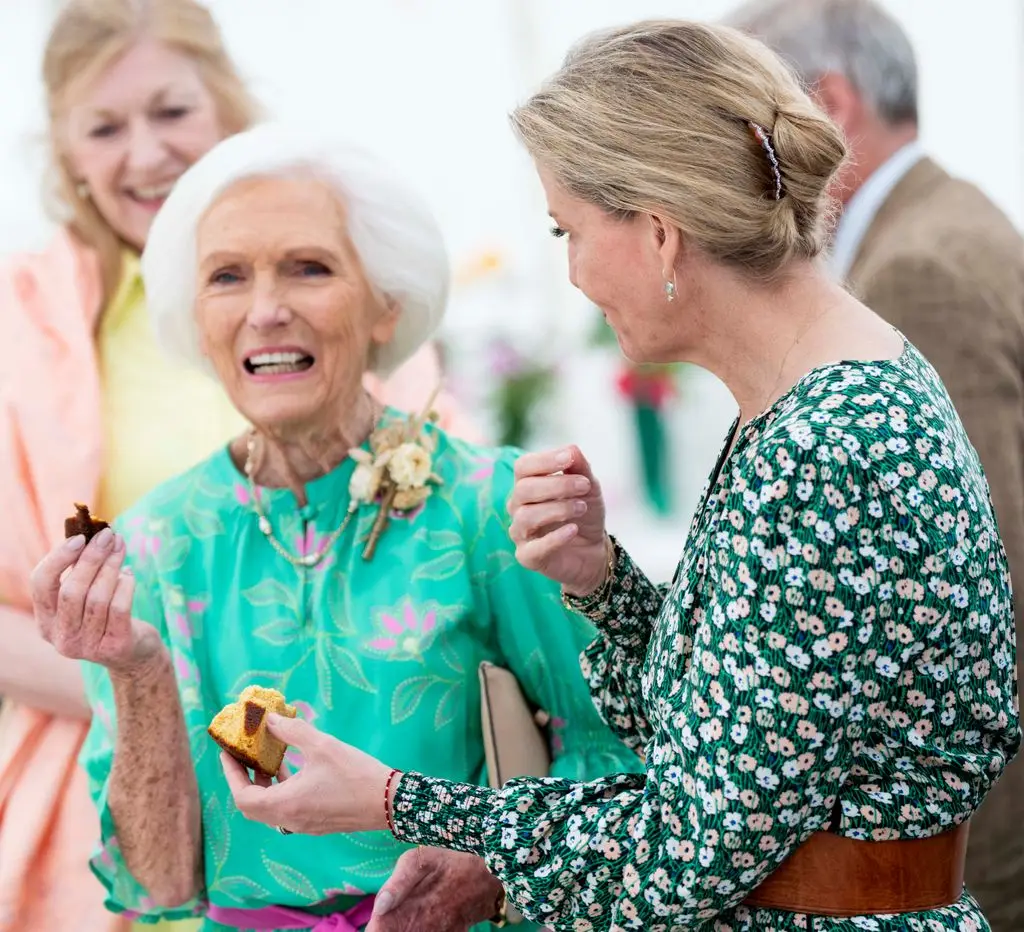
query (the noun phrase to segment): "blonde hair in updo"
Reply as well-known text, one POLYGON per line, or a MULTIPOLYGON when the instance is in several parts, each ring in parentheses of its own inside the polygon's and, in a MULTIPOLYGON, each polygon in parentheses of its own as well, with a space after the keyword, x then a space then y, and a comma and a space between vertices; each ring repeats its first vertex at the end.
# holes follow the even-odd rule
POLYGON ((45 48, 43 68, 49 119, 49 138, 53 171, 50 185, 54 211, 84 243, 98 252, 103 284, 104 305, 110 299, 120 279, 122 242, 88 198, 80 195, 66 154, 61 126, 74 92, 96 79, 106 67, 143 37, 157 40, 193 60, 205 85, 215 102, 221 127, 225 135, 235 134, 254 124, 260 111, 227 53, 218 27, 209 10, 196 0, 68 0, 57 17, 45 48))
POLYGON ((832 205, 827 188, 846 155, 841 132, 808 97, 786 66, 762 44, 726 27, 679 21, 648 21, 602 33, 586 39, 570 53, 560 70, 511 117, 514 129, 536 162, 548 170, 565 190, 616 215, 657 214, 672 222, 710 257, 769 280, 794 259, 815 257, 825 248, 832 205), (768 132, 782 174, 782 197, 775 200, 775 177, 769 155, 751 132, 750 121, 768 132))

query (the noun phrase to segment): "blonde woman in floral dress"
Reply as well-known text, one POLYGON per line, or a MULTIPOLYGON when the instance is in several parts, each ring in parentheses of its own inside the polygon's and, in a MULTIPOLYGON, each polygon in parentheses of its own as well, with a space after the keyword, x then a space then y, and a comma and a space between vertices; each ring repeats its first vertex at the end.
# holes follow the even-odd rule
POLYGON ((251 818, 314 834, 390 827, 398 839, 482 855, 523 913, 562 931, 629 930, 976 932, 989 927, 962 881, 967 822, 1020 745, 1012 600, 1007 564, 979 461, 935 371, 903 338, 826 276, 817 261, 826 240, 827 189, 844 155, 841 137, 768 50, 730 30, 683 22, 641 23, 587 40, 513 119, 535 160, 558 234, 568 236, 570 279, 605 312, 627 357, 640 362, 692 361, 715 371, 731 388, 740 409, 696 513, 674 581, 656 588, 606 533, 601 489, 577 447, 525 456, 517 463, 511 531, 520 561, 561 583, 565 600, 596 623, 600 634, 585 652, 582 668, 603 718, 646 760, 646 772, 594 780, 520 779, 490 791, 381 763, 303 723, 273 722, 277 734, 310 752, 300 774, 273 786, 252 786, 231 760, 222 760, 237 806, 251 818))

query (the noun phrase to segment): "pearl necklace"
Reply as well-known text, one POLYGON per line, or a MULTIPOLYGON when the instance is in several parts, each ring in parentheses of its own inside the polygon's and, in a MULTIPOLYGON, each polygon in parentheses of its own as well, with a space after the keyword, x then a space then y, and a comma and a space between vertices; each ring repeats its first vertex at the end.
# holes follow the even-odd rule
POLYGON ((312 568, 320 563, 344 532, 358 508, 356 501, 352 501, 339 527, 326 538, 321 546, 316 552, 297 556, 289 552, 276 538, 268 515, 264 512, 257 488, 253 478, 255 442, 256 438, 255 432, 250 432, 247 439, 247 456, 244 468, 258 521, 259 529, 276 552, 293 566, 304 568, 312 568))

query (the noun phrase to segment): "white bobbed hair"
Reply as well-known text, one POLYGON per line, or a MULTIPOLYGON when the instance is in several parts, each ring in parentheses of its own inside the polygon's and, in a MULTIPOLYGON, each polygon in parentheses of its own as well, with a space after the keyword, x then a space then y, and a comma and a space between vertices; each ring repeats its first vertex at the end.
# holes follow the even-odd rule
POLYGON ((442 321, 448 293, 450 266, 439 226, 425 201, 376 156, 342 138, 275 124, 263 124, 222 141, 192 166, 179 180, 153 222, 141 260, 148 307, 158 341, 169 356, 212 373, 212 368, 202 353, 194 313, 197 285, 197 228, 203 216, 225 191, 243 178, 308 175, 329 184, 337 193, 346 212, 348 232, 371 286, 401 313, 392 341, 376 349, 369 366, 378 375, 388 376, 430 338, 442 321))

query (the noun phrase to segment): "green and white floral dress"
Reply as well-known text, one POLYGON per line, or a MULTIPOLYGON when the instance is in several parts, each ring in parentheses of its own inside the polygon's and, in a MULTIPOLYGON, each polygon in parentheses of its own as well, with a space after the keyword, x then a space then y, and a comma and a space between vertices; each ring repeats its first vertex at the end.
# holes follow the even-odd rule
POLYGON ((585 654, 584 671, 602 715, 630 747, 646 750, 646 773, 592 781, 521 779, 495 792, 409 773, 397 788, 396 819, 401 838, 481 853, 524 913, 564 930, 848 930, 973 932, 989 928, 969 894, 946 909, 906 916, 827 919, 743 907, 742 900, 806 837, 827 826, 838 795, 841 834, 858 839, 914 838, 936 834, 970 817, 1019 746, 1014 630, 1009 573, 981 467, 937 374, 909 345, 897 361, 829 365, 810 372, 771 409, 739 430, 734 448, 719 465, 694 523, 675 581, 665 589, 655 588, 620 550, 613 593, 595 619, 601 634, 585 654))

